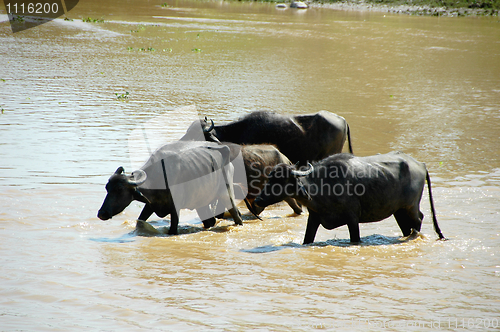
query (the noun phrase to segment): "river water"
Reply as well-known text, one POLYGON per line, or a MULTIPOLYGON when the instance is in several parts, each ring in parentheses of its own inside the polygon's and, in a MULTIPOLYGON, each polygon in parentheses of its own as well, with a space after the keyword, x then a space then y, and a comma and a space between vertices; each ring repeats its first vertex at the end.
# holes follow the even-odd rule
MULTIPOLYGON (((244 331, 385 330, 499 330, 500 309, 500 23, 498 18, 433 18, 313 8, 304 11, 276 9, 273 4, 167 0, 165 8, 158 2, 83 0, 68 15, 73 21, 58 20, 13 34, 4 14, 0 26, 0 161, 0 331, 43 331, 244 331), (448 241, 438 241, 432 227, 427 190, 420 205, 425 216, 421 237, 401 243, 401 233, 394 219, 361 226, 362 245, 350 245, 347 227, 329 231, 320 228, 313 245, 302 246, 308 212, 296 217, 286 204, 269 207, 258 222, 241 206, 245 225, 236 228, 229 219, 206 231, 193 212, 183 211, 179 236, 143 237, 132 234, 143 203, 133 202, 123 213, 104 223, 95 216, 106 194, 104 184, 119 165, 132 172, 135 163, 161 144, 179 137, 194 118, 208 116, 220 124, 256 110, 270 110, 283 114, 303 114, 326 110, 344 116, 350 125, 355 153, 361 156, 400 150, 426 163, 431 175, 438 222, 448 241), (145 147, 133 146, 142 132, 148 139, 145 147), (84 23, 80 18, 104 19, 104 23, 84 23)), ((168 226, 169 220, 150 217, 154 226, 168 226)))

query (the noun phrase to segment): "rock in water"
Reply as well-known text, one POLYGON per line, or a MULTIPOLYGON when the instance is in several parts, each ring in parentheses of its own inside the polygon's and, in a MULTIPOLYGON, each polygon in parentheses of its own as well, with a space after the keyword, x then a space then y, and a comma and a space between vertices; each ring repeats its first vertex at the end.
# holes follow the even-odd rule
POLYGON ((163 233, 158 230, 147 222, 141 220, 137 220, 136 227, 134 231, 135 234, 139 236, 152 236, 163 235, 163 233))
POLYGON ((305 3, 300 1, 294 1, 290 4, 290 8, 305 9, 307 9, 309 7, 308 4, 305 3))

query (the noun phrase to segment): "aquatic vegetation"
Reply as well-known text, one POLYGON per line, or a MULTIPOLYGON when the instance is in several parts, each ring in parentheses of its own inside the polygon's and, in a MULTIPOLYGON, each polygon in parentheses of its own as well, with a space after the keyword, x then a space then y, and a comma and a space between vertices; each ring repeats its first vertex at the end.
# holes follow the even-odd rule
MULTIPOLYGON (((145 52, 147 51, 152 52, 156 51, 156 49, 152 47, 147 47, 149 48, 140 47, 142 48, 138 48, 137 51, 141 52, 145 52)), ((127 47, 128 52, 129 51, 133 51, 135 49, 132 47, 127 47)))
POLYGON ((100 18, 102 19, 94 19, 90 17, 86 17, 88 18, 82 18, 82 21, 88 23, 104 23, 104 19, 100 18))
POLYGON ((170 52, 171 53, 173 51, 172 48, 167 48, 162 50, 164 51, 162 52, 170 52))
POLYGON ((199 53, 203 51, 202 50, 197 48, 193 48, 192 51, 195 52, 199 53))
POLYGON ((145 26, 141 24, 142 25, 138 25, 137 30, 129 30, 133 33, 137 33, 141 31, 143 31, 147 28, 145 26))
POLYGON ((166 3, 162 3, 161 6, 162 7, 169 7, 169 5, 165 2, 166 3))
POLYGON ((74 21, 74 20, 67 17, 66 18, 65 16, 64 21, 74 21))
POLYGON ((115 94, 118 100, 124 101, 128 99, 129 97, 129 92, 125 92, 125 94, 121 93, 123 94, 115 93, 115 94))

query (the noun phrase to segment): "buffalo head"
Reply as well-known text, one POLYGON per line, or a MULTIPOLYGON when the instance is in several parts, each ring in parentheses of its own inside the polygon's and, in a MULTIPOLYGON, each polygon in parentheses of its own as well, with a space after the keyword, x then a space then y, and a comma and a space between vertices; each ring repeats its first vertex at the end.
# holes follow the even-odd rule
POLYGON ((147 176, 145 172, 141 170, 135 171, 130 175, 124 175, 124 167, 119 167, 111 177, 110 177, 106 186, 107 194, 97 216, 102 220, 107 220, 120 213, 134 200, 140 201, 148 204, 149 200, 138 190, 138 186, 146 181, 147 176))
POLYGON ((279 202, 288 197, 297 198, 304 198, 309 200, 312 199, 300 179, 312 173, 314 169, 312 165, 308 163, 308 169, 304 171, 298 170, 297 171, 296 166, 281 163, 275 166, 268 177, 268 181, 254 202, 255 206, 260 207, 265 207, 279 202))

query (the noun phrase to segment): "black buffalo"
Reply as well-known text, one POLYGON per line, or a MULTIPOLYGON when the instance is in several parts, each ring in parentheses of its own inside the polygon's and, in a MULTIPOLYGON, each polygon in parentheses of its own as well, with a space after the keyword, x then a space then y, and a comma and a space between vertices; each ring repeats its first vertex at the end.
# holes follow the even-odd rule
POLYGON ((330 230, 344 225, 348 226, 351 242, 360 242, 359 223, 375 222, 394 216, 404 236, 410 235, 412 229, 420 231, 423 217, 419 207, 426 179, 427 179, 434 228, 440 239, 444 239, 437 222, 432 195, 430 177, 424 164, 401 152, 392 152, 387 154, 364 157, 358 157, 348 154, 339 154, 331 156, 309 166, 308 171, 300 171, 291 166, 283 164, 277 165, 270 174, 268 182, 255 202, 256 205, 264 207, 282 200, 286 197, 293 197, 308 208, 309 215, 303 244, 313 243, 319 224, 330 230))
POLYGON ((134 200, 146 203, 138 219, 140 221, 145 221, 154 213, 162 218, 170 214, 171 220, 169 234, 177 234, 180 209, 195 209, 207 228, 215 224, 215 215, 220 212, 210 210, 215 201, 222 201, 221 208, 227 208, 231 214, 236 224, 242 224, 241 216, 235 205, 232 180, 234 171, 233 166, 230 162, 230 147, 209 142, 176 142, 165 145, 156 151, 142 167, 130 175, 124 174, 124 170, 121 166, 110 178, 106 186, 107 195, 98 213, 99 219, 106 220, 121 212, 134 200))
MULTIPOLYGON (((235 183, 241 186, 244 192, 246 192, 246 202, 248 208, 257 215, 261 213, 265 208, 252 206, 255 199, 260 193, 267 181, 267 178, 272 169, 277 165, 282 163, 290 165, 292 164, 289 159, 278 150, 278 149, 271 145, 259 144, 261 145, 247 145, 241 146, 241 152, 244 163, 245 176, 240 178, 246 179, 246 181, 238 183, 237 176, 234 178, 235 183)), ((285 198, 285 200, 294 211, 297 214, 301 214, 302 210, 293 198, 285 198)))
POLYGON ((256 111, 238 120, 224 125, 216 125, 206 119, 193 122, 181 140, 205 140, 215 142, 230 142, 238 144, 273 144, 294 163, 306 165, 308 161, 315 161, 320 160, 330 155, 341 152, 347 137, 349 145, 349 151, 352 152, 349 126, 343 117, 327 111, 321 111, 315 114, 287 116, 265 111, 256 111))

